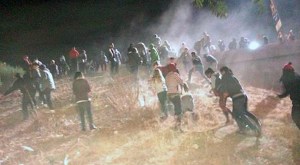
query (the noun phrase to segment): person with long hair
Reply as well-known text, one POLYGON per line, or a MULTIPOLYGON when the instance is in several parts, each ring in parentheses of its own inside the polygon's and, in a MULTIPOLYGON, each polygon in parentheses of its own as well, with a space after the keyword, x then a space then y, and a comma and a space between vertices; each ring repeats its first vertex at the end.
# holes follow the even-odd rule
POLYGON ((161 114, 162 114, 160 118, 162 119, 160 120, 164 120, 168 117, 167 104, 166 106, 167 100, 167 89, 165 79, 163 76, 161 71, 159 70, 161 69, 156 68, 153 73, 153 75, 150 81, 151 81, 151 85, 153 93, 155 93, 157 96, 160 104, 161 114))
POLYGON ((299 130, 300 128, 300 78, 299 74, 296 73, 293 67, 291 62, 290 62, 284 66, 282 71, 282 75, 280 79, 281 83, 282 82, 284 90, 284 92, 278 95, 279 98, 283 98, 289 96, 292 102, 292 114, 291 112, 292 118, 299 130))
POLYGON ((232 114, 231 111, 225 106, 227 105, 222 102, 225 101, 226 103, 226 98, 224 101, 223 97, 222 99, 223 95, 221 92, 221 82, 220 73, 216 72, 211 68, 209 68, 205 71, 205 75, 209 78, 211 79, 211 86, 212 90, 215 95, 215 96, 219 97, 219 106, 221 109, 226 118, 226 123, 227 125, 230 121, 229 118, 229 114, 233 115, 232 114))
POLYGON ((80 117, 81 123, 81 130, 84 131, 86 130, 85 123, 85 113, 87 113, 88 120, 90 129, 96 129, 96 127, 93 122, 93 120, 91 108, 91 100, 89 96, 90 91, 91 93, 91 88, 88 82, 85 78, 82 72, 76 72, 74 77, 73 88, 73 92, 75 96, 77 107, 78 112, 80 117))
POLYGON ((259 121, 253 114, 248 111, 248 98, 243 88, 238 80, 234 75, 232 71, 232 70, 225 66, 220 69, 221 75, 222 73, 221 86, 222 99, 221 103, 224 105, 220 105, 226 107, 226 100, 229 96, 232 100, 232 107, 233 105, 232 114, 233 116, 236 121, 239 128, 239 133, 245 134, 248 132, 249 128, 256 133, 257 137, 261 135, 261 126, 259 121))

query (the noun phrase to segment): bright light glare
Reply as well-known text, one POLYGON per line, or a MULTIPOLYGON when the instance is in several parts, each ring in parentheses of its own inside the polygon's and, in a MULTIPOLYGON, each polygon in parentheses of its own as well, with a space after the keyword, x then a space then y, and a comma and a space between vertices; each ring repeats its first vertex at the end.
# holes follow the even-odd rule
POLYGON ((254 41, 250 42, 250 43, 248 47, 250 50, 254 50, 258 48, 259 46, 260 48, 260 44, 258 42, 254 41))

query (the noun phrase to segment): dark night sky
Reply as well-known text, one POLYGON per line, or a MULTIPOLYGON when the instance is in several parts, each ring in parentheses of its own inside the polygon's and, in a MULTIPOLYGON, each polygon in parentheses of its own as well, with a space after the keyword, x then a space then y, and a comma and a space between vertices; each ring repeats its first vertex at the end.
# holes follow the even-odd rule
POLYGON ((120 31, 128 27, 133 19, 140 15, 140 19, 141 27, 153 22, 170 4, 171 0, 150 0, 146 1, 138 0, 103 0, 99 1, 93 0, 79 0, 75 1, 51 0, 35 0, 31 1, 19 0, 12 1, 9 0, 5 1, 1 1, 0 20, 1 18, 0 29, 1 29, 0 50, 1 60, 10 61, 15 62, 14 56, 21 56, 27 54, 31 56, 37 56, 41 58, 44 56, 57 56, 68 51, 73 45, 85 48, 93 42, 97 43, 104 48, 108 42, 118 37, 120 31))
MULTIPOLYGON (((140 38, 145 38, 145 35, 153 35, 143 31, 142 29, 155 22, 170 5, 174 0, 81 0, 71 0, 67 1, 63 0, 0 0, 0 32, 1 36, 0 41, 0 61, 6 61, 10 63, 15 63, 21 56, 26 54, 32 57, 36 56, 40 58, 52 57, 56 57, 62 54, 66 54, 72 46, 86 49, 90 52, 96 52, 101 48, 106 47, 107 43, 115 40, 127 29, 131 29, 127 32, 132 33, 141 34, 140 38), (99 47, 98 50, 92 50, 92 47, 99 47), (130 23, 134 20, 136 24, 134 26, 130 23)), ((281 16, 285 18, 289 18, 298 14, 300 8, 298 0, 291 0, 280 6, 281 16)), ((233 0, 226 0, 230 2, 230 8, 235 8, 242 4, 243 1, 233 0)), ((298 17, 292 17, 298 20, 300 22, 298 17)), ((126 48, 128 43, 124 43, 126 48)))

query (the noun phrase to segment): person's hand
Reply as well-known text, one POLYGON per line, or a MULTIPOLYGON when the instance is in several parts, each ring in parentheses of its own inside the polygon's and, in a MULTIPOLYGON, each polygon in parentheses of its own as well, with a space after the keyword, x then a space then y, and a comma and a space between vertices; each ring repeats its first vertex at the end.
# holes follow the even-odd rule
POLYGON ((189 90, 189 88, 187 84, 185 83, 184 82, 183 87, 185 92, 188 92, 189 90))

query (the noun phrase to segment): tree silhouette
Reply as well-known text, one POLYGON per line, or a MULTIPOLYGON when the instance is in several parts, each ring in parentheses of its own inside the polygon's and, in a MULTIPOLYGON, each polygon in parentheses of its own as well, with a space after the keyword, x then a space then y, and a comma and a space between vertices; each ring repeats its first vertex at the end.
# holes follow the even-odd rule
MULTIPOLYGON (((194 5, 200 8, 208 8, 212 13, 218 17, 227 17, 228 13, 228 5, 231 3, 227 0, 194 0, 194 5)), ((256 4, 258 5, 260 13, 262 13, 264 10, 264 0, 250 0, 252 1, 256 4)))

